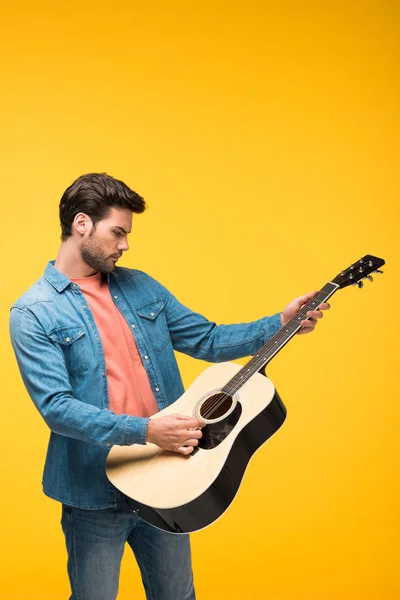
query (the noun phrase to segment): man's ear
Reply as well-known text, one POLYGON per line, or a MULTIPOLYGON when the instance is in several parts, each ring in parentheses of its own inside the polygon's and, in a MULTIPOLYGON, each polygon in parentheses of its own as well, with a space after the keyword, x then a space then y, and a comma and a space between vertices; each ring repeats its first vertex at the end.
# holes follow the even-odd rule
POLYGON ((89 220, 88 216, 83 213, 78 213, 75 217, 73 223, 73 227, 80 235, 84 235, 89 228, 89 220))

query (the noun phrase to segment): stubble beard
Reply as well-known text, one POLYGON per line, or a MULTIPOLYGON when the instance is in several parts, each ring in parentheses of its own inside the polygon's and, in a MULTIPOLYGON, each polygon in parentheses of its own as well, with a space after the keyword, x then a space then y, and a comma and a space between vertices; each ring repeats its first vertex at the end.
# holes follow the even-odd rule
POLYGON ((81 256, 84 261, 91 267, 96 271, 107 274, 112 273, 115 269, 115 264, 110 257, 107 257, 104 253, 101 247, 92 239, 91 241, 87 241, 82 245, 81 250, 81 256))

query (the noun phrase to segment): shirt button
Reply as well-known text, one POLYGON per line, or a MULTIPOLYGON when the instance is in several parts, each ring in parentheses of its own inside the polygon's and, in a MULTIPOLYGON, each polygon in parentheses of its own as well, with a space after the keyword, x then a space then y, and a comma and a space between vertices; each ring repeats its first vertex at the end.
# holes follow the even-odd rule
POLYGON ((85 310, 87 307, 86 305, 82 305, 82 306, 85 310))
POLYGON ((102 374, 103 377, 105 374, 103 370, 101 374, 102 374))
POLYGON ((155 389, 158 393, 159 389, 157 386, 155 389))
POLYGON ((149 357, 146 355, 143 357, 147 360, 149 357))
POLYGON ((115 294, 114 299, 118 299, 118 296, 116 295, 115 294))
POLYGON ((75 288, 76 288, 76 284, 72 284, 72 287, 75 288))
POLYGON ((99 339, 100 338, 96 337, 96 341, 99 341, 99 339))
POLYGON ((111 444, 106 444, 107 447, 111 447, 111 444))
POLYGON ((133 324, 130 326, 133 328, 135 328, 135 325, 133 324))
POLYGON ((70 342, 70 338, 68 336, 65 340, 66 342, 70 342))
POLYGON ((156 314, 153 312, 151 312, 151 316, 154 316, 156 314))

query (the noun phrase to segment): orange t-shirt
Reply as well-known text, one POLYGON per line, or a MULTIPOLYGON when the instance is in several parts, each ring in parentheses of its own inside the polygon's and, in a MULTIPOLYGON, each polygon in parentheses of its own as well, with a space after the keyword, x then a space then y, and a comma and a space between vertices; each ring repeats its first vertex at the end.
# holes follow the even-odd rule
POLYGON ((104 352, 108 385, 110 409, 116 413, 144 417, 151 416, 159 410, 146 372, 137 349, 136 343, 130 328, 111 297, 107 283, 103 279, 100 272, 92 276, 71 280, 78 284, 88 303, 100 334, 104 352))

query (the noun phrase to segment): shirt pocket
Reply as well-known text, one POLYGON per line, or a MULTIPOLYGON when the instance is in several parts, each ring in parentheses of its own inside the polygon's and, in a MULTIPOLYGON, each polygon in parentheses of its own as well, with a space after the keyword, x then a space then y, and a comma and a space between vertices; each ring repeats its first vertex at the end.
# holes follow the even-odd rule
POLYGON ((77 376, 89 368, 89 350, 87 346, 86 332, 83 326, 64 326, 51 331, 48 335, 52 342, 58 345, 61 349, 64 355, 65 363, 68 371, 71 376, 77 376))
POLYGON ((164 300, 158 299, 135 308, 135 311, 139 318, 142 328, 152 347, 156 350, 160 351, 170 342, 170 338, 164 309, 165 305, 164 300))

